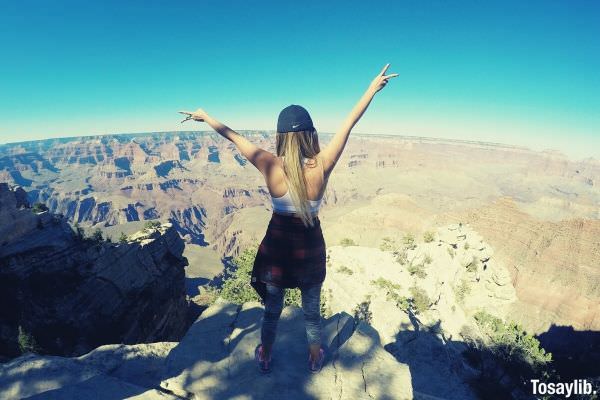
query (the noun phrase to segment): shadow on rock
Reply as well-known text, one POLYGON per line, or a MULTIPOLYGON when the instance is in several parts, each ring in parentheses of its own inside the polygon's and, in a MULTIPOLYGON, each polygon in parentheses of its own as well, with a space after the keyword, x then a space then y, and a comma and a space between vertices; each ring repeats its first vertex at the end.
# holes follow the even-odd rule
POLYGON ((242 306, 223 303, 213 306, 203 313, 198 321, 179 344, 168 356, 161 384, 162 388, 178 396, 206 399, 235 398, 294 399, 346 398, 359 399, 364 398, 393 399, 412 398, 408 368, 398 363, 381 346, 377 332, 363 322, 355 326, 353 318, 346 314, 337 314, 323 322, 323 333, 324 345, 327 349, 327 361, 319 374, 311 374, 308 370, 308 348, 301 308, 285 307, 279 323, 277 337, 273 350, 272 373, 265 375, 260 373, 254 360, 254 349, 260 341, 260 325, 263 309, 258 303, 247 303, 242 306))
POLYGON ((40 398, 59 399, 82 398, 88 396, 112 399, 137 396, 145 398, 246 399, 321 399, 325 398, 348 399, 413 399, 410 368, 399 362, 381 346, 379 335, 375 329, 345 313, 339 313, 323 321, 323 344, 326 349, 326 363, 318 374, 311 374, 308 369, 308 351, 302 310, 297 307, 285 307, 280 320, 273 350, 273 371, 269 374, 260 374, 254 358, 254 349, 259 342, 263 307, 258 303, 247 303, 242 306, 229 303, 216 303, 207 309, 190 328, 180 343, 168 342, 129 346, 117 345, 104 346, 78 358, 44 357, 31 355, 19 358, 0 367, 0 397, 17 398, 36 396, 40 398))

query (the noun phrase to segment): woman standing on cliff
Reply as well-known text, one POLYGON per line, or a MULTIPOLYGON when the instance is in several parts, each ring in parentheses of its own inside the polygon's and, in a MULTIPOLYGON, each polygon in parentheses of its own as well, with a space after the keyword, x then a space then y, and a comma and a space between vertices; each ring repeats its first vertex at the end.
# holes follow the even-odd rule
POLYGON ((283 109, 278 117, 276 140, 276 155, 258 147, 228 127, 213 118, 200 108, 196 112, 180 111, 188 116, 184 121, 193 120, 206 122, 218 133, 235 144, 239 150, 263 175, 272 198, 273 213, 265 235, 259 247, 252 274, 252 284, 263 300, 265 306, 261 334, 261 343, 256 349, 256 358, 261 372, 269 372, 271 368, 271 350, 275 339, 277 324, 282 311, 285 288, 300 288, 309 349, 308 362, 310 371, 317 372, 321 369, 324 359, 324 351, 321 346, 320 292, 326 273, 326 252, 318 213, 328 180, 343 151, 351 130, 360 119, 374 97, 396 74, 386 74, 388 63, 372 82, 327 146, 321 150, 319 145, 318 136, 309 113, 300 105, 291 105, 283 109))

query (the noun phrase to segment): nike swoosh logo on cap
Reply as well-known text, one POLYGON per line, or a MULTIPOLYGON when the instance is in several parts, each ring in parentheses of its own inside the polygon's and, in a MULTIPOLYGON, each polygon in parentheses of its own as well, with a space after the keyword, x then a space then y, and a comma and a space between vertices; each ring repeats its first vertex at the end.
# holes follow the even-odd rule
POLYGON ((299 126, 301 125, 299 124, 295 124, 297 125, 292 125, 293 130, 294 129, 298 127, 299 126))

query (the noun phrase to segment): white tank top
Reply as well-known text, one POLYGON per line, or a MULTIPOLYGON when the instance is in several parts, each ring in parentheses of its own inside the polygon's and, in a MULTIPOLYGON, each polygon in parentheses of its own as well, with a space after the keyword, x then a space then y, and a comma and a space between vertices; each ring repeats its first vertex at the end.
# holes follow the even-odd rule
MULTIPOLYGON (((279 197, 271 197, 273 210, 275 212, 287 214, 292 213, 296 213, 297 211, 294 205, 288 188, 287 192, 283 196, 279 197)), ((318 200, 308 200, 309 204, 309 210, 313 215, 318 213, 322 200, 322 198, 318 200)), ((307 158, 303 158, 303 162, 306 162, 307 158)))

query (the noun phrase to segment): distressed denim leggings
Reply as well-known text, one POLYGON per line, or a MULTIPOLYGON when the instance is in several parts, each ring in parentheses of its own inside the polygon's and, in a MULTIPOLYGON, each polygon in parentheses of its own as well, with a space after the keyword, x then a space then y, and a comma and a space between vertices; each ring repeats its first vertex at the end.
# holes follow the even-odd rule
MULTIPOLYGON (((284 298, 285 289, 273 285, 267 284, 267 293, 265 299, 265 309, 262 322, 261 337, 262 344, 266 346, 272 346, 275 340, 277 325, 282 311, 284 298)), ((302 305, 305 321, 306 333, 308 344, 321 344, 321 327, 320 302, 321 284, 305 288, 301 288, 302 301, 302 305)))

